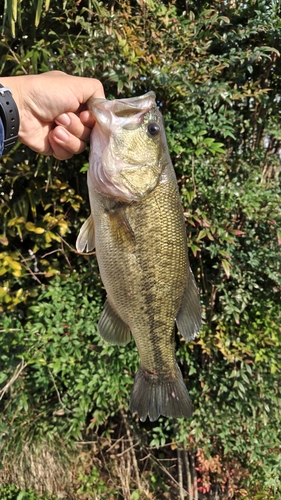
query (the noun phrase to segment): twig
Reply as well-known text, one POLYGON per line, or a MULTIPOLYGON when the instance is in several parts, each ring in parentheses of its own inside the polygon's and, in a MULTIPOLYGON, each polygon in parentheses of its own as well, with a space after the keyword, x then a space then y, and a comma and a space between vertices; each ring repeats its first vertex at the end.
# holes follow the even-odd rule
POLYGON ((134 448, 138 443, 131 445, 130 447, 125 449, 125 450, 121 452, 116 455, 119 458, 123 456, 123 455, 129 452, 130 452, 130 450, 134 448))
POLYGON ((183 481, 183 477, 182 462, 181 451, 179 447, 177 449, 178 473, 179 489, 180 500, 184 500, 185 496, 184 494, 183 481))
MULTIPOLYGON (((17 331, 21 331, 21 329, 19 328, 9 328, 8 331, 11 332, 17 331)), ((1 328, 0 333, 6 333, 7 331, 6 329, 2 329, 1 328)))
POLYGON ((28 363, 25 363, 23 359, 22 359, 21 363, 18 364, 14 373, 11 379, 9 380, 1 391, 0 394, 0 401, 4 396, 5 394, 11 386, 17 379, 24 369, 26 368, 27 364, 28 363))
POLYGON ((46 253, 47 254, 42 255, 41 259, 45 259, 48 256, 58 252, 62 252, 64 251, 60 248, 56 248, 56 249, 46 253))
MULTIPOLYGON (((173 482, 179 488, 180 485, 179 484, 175 479, 169 472, 161 463, 161 461, 157 459, 157 458, 152 455, 151 454, 152 461, 153 459, 156 463, 163 471, 173 482)), ((186 494, 188 493, 185 489, 183 490, 184 494, 186 494)))
MULTIPOLYGON (((27 263, 27 261, 23 256, 21 253, 20 256, 25 267, 34 279, 41 285, 42 285, 42 283, 36 275, 32 270, 27 263)), ((30 258, 33 259, 33 257, 30 258)))
POLYGON ((48 369, 49 375, 51 376, 53 383, 55 389, 60 403, 62 407, 70 413, 74 413, 71 410, 66 407, 62 401, 60 394, 58 389, 53 375, 49 368, 48 369))
POLYGON ((123 440, 123 436, 122 436, 116 440, 106 451, 107 453, 113 449, 118 443, 123 440))
POLYGON ((187 487, 189 496, 189 500, 193 500, 193 490, 192 479, 191 474, 189 461, 187 449, 183 451, 184 455, 184 460, 186 469, 187 477, 187 487))
POLYGON ((192 154, 192 178, 193 188, 194 196, 196 196, 196 188, 195 177, 194 158, 194 154, 192 154))
MULTIPOLYGON (((130 429, 126 420, 123 412, 121 411, 122 418, 125 426, 127 436, 130 444, 130 448, 126 451, 128 451, 132 450, 132 457, 133 465, 135 472, 137 484, 139 491, 142 491, 142 486, 139 473, 138 465, 135 452, 134 449, 135 445, 134 445, 130 431, 130 429)), ((137 441, 136 446, 138 443, 137 441)))
POLYGON ((195 464, 195 457, 193 451, 191 454, 191 458, 192 474, 193 478, 194 496, 194 500, 198 500, 198 496, 197 479, 197 474, 195 464))
POLYGON ((78 445, 87 445, 94 444, 98 444, 98 440, 94 441, 76 441, 75 444, 78 445))
POLYGON ((61 239, 62 242, 73 252, 78 255, 95 255, 96 253, 95 251, 91 252, 81 252, 81 253, 76 250, 76 248, 71 245, 60 235, 59 235, 61 239))
POLYGON ((27 71, 22 64, 21 64, 19 59, 16 54, 11 48, 12 47, 8 47, 9 50, 16 61, 20 66, 24 74, 27 75, 28 73, 27 71))

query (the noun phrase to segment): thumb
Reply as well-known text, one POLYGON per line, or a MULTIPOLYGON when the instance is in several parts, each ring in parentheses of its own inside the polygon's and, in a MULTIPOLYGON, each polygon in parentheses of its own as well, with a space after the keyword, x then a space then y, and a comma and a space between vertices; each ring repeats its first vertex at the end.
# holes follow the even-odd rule
POLYGON ((79 85, 82 92, 83 99, 81 103, 82 104, 86 103, 87 101, 90 97, 99 98, 104 98, 105 96, 103 86, 101 82, 97 79, 94 78, 76 77, 80 79, 79 80, 78 85, 79 85))

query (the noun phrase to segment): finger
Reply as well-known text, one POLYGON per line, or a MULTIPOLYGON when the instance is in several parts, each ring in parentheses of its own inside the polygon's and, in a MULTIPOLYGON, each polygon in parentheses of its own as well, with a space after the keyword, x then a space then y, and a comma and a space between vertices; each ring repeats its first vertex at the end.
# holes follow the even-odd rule
POLYGON ((69 159, 75 154, 81 153, 85 148, 87 144, 86 142, 69 133, 64 127, 57 126, 50 132, 49 137, 49 141, 53 151, 53 156, 61 160, 69 159))
POLYGON ((83 111, 82 111, 79 116, 80 120, 84 126, 85 126, 91 129, 93 128, 95 124, 95 120, 91 111, 87 110, 83 111))
POLYGON ((84 78, 78 77, 79 79, 79 88, 82 90, 83 94, 83 99, 79 102, 86 103, 87 101, 90 97, 99 98, 105 98, 104 90, 103 87, 102 83, 98 80, 93 78, 84 78))
POLYGON ((87 126, 81 122, 80 116, 77 116, 75 113, 69 112, 68 113, 64 113, 58 116, 55 121, 58 126, 62 125, 71 135, 75 136, 81 140, 85 141, 89 140, 90 134, 90 129, 88 125, 87 126))

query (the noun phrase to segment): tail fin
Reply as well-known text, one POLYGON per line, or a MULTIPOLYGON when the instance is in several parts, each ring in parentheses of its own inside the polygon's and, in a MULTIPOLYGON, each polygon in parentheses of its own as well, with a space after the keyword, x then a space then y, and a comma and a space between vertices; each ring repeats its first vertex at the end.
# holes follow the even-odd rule
POLYGON ((154 421, 158 419, 160 415, 174 417, 184 417, 188 418, 192 415, 193 409, 192 403, 185 385, 179 368, 177 366, 177 371, 169 379, 165 378, 158 378, 154 375, 150 374, 140 367, 135 377, 135 381, 131 395, 130 404, 130 411, 137 414, 141 421, 145 421, 148 415, 150 421, 154 421))

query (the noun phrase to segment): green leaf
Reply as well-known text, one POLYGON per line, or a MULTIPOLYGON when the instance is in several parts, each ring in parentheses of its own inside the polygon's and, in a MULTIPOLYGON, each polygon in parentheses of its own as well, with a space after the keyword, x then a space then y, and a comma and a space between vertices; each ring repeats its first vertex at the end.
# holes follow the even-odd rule
POLYGON ((227 278, 229 279, 230 278, 230 274, 231 266, 229 262, 227 260, 223 259, 222 259, 221 263, 227 278))
POLYGON ((34 1, 35 7, 35 26, 38 27, 40 20, 42 11, 43 3, 44 0, 36 0, 34 1))

